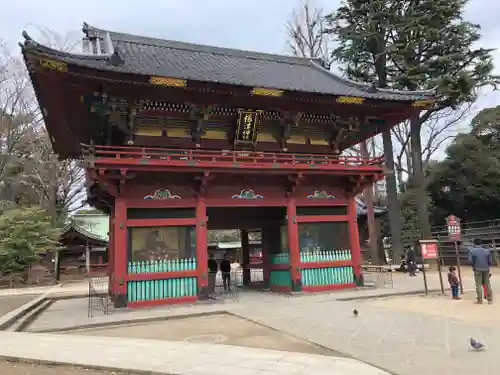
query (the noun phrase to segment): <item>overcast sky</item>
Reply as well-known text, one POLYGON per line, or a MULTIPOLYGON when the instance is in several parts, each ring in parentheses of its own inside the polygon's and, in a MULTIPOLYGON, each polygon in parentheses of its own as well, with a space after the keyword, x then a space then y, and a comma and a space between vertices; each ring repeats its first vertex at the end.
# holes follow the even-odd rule
MULTIPOLYGON (((52 0, 48 2, 37 0, 0 0, 0 7, 2 14, 0 20, 0 39, 4 39, 13 51, 18 51, 17 42, 22 41, 21 32, 26 29, 33 37, 37 37, 37 27, 47 27, 61 35, 72 33, 77 36, 84 21, 91 25, 106 29, 162 38, 265 52, 276 53, 288 53, 284 25, 297 1, 293 0, 136 0, 94 0, 74 1, 52 0)), ((466 19, 482 25, 484 37, 481 44, 485 47, 493 48, 500 47, 500 2, 493 0, 472 0, 467 10, 466 19)), ((478 107, 500 105, 500 93, 486 92, 478 103, 478 107)), ((326 11, 332 11, 340 4, 339 0, 316 0, 315 3, 326 11)), ((497 71, 500 74, 500 52, 496 52, 497 71)))

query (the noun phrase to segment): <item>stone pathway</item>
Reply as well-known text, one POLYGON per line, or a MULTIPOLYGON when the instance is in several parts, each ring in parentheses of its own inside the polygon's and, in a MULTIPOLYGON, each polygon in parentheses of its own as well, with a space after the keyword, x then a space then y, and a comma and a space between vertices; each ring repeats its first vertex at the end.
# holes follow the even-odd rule
POLYGON ((0 352, 2 356, 25 358, 86 366, 100 366, 109 368, 135 370, 181 375, 288 375, 292 374, 303 375, 390 375, 373 367, 352 359, 240 347, 234 346, 193 343, 179 343, 151 340, 46 334, 0 332, 0 340, 10 344, 1 347, 0 352))
MULTIPOLYGON (((422 290, 422 279, 399 274, 394 275, 394 289, 367 289, 323 294, 294 296, 290 298, 255 292, 242 293, 239 303, 232 302, 174 307, 161 307, 149 310, 133 310, 87 319, 84 300, 73 300, 59 301, 50 308, 47 313, 32 325, 32 329, 45 329, 68 328, 80 324, 112 324, 118 322, 165 318, 183 315, 225 311, 326 347, 399 375, 435 374, 444 375, 496 375, 500 366, 500 295, 496 295, 498 304, 477 306, 472 303, 474 299, 472 277, 469 271, 464 270, 463 275, 464 286, 467 291, 464 301, 453 301, 449 298, 435 295, 421 296, 389 297, 387 294, 417 292, 422 290), (482 353, 469 350, 468 341, 471 336, 486 343, 488 349, 482 353), (361 311, 358 319, 352 316, 353 307, 361 311), (360 297, 379 297, 375 299, 349 300, 360 297)), ((75 346, 82 345, 79 350, 72 350, 63 357, 78 356, 78 351, 87 352, 85 345, 92 346, 92 353, 106 353, 112 357, 123 349, 108 341, 113 338, 83 338, 72 336, 76 341, 75 346), (106 342, 116 349, 110 354, 104 348, 106 342)), ((250 374, 271 372, 280 373, 262 358, 262 372, 247 372, 256 370, 233 368, 232 364, 211 362, 207 369, 219 375, 227 373, 250 374), (222 370, 215 370, 220 363, 222 370)), ((18 345, 24 352, 35 355, 59 335, 40 335, 21 339, 32 344, 18 345)), ((251 349, 218 345, 225 348, 221 358, 229 358, 229 352, 242 360, 243 352, 258 354, 251 349)), ((429 289, 439 289, 439 277, 429 272, 429 289)), ((135 347, 148 346, 149 341, 159 345, 160 341, 150 340, 132 340, 135 347)), ((156 358, 152 352, 154 366, 161 366, 168 360, 164 354, 156 358)), ((143 366, 143 360, 136 355, 128 354, 128 361, 138 361, 135 366, 143 366)), ((494 291, 500 292, 500 285, 495 274, 492 280, 494 291)), ((181 356, 173 356, 172 364, 179 364, 183 361, 181 356)), ((217 349, 206 347, 198 348, 207 354, 217 349)), ((331 362, 328 373, 342 374, 334 368, 331 362)), ((195 366, 183 371, 202 371, 195 366)), ((130 343, 129 339, 118 339, 118 343, 125 342, 130 343)), ((319 366, 311 374, 321 374, 319 366)), ((295 373, 307 373, 304 367, 295 373)), ((273 356, 272 363, 282 361, 273 356)), ((163 341, 161 345, 175 345, 163 341)), ((185 372, 194 375, 203 372, 185 372)), ((166 351, 175 349, 162 347, 166 351)))

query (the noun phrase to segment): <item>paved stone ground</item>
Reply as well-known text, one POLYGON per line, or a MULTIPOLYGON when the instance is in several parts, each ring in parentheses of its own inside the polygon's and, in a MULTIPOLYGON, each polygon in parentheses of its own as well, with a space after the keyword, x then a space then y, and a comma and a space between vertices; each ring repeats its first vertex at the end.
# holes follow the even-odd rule
POLYGON ((0 296, 0 317, 20 307, 30 301, 36 297, 36 295, 14 295, 12 296, 0 296))
POLYGON ((180 343, 155 340, 81 336, 75 335, 38 334, 12 332, 0 332, 0 340, 10 344, 0 347, 0 355, 41 360, 49 360, 85 366, 91 365, 127 369, 132 372, 138 370, 159 373, 185 375, 332 375, 390 375, 366 364, 348 358, 344 358, 241 347, 225 345, 215 345, 196 343, 180 343))
MULTIPOLYGON (((114 313, 108 316, 97 316, 91 319, 86 318, 86 309, 80 300, 81 314, 76 313, 75 306, 69 306, 76 301, 61 301, 54 304, 52 313, 44 316, 33 325, 31 329, 44 329, 69 327, 76 324, 108 323, 126 320, 161 318, 204 312, 227 311, 362 360, 400 375, 432 374, 449 375, 484 375, 497 374, 500 366, 500 304, 479 306, 473 305, 474 294, 470 291, 473 286, 471 274, 467 269, 463 271, 464 286, 467 291, 464 301, 453 301, 448 297, 424 296, 388 297, 390 293, 420 292, 423 286, 421 277, 412 278, 399 274, 394 275, 394 289, 359 290, 313 295, 304 295, 288 298, 262 293, 251 292, 242 294, 239 303, 230 302, 192 306, 164 307, 148 310, 132 310, 125 313, 114 313), (488 350, 482 352, 472 352, 467 345, 470 336, 485 342, 488 350), (371 299, 348 301, 340 301, 359 297, 380 297, 375 300, 371 299), (352 308, 357 308, 360 312, 358 319, 352 316, 352 308)), ((439 289, 439 279, 436 273, 428 273, 430 289, 439 289)), ((500 291, 500 283, 495 272, 492 280, 494 291, 500 291)))
POLYGON ((231 314, 214 314, 209 315, 144 323, 111 326, 98 328, 91 328, 71 331, 67 333, 78 335, 137 338, 185 342, 198 342, 277 350, 292 352, 316 354, 331 356, 337 356, 339 354, 325 348, 276 330, 271 329, 231 314))
POLYGON ((132 373, 128 373, 112 371, 96 370, 71 366, 63 366, 59 365, 57 366, 41 365, 15 361, 15 362, 3 360, 0 360, 0 374, 11 375, 136 375, 132 373))

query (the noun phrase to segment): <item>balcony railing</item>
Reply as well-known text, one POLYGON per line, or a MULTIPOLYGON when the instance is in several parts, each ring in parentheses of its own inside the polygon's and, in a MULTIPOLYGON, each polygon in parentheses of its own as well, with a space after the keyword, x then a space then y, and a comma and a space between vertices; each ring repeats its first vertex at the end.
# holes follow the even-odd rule
POLYGON ((384 161, 383 157, 369 159, 356 156, 339 156, 320 154, 301 154, 248 151, 216 150, 184 149, 148 148, 121 146, 98 146, 82 145, 83 151, 83 156, 90 156, 94 158, 96 163, 101 164, 123 165, 130 164, 143 164, 160 166, 169 165, 173 166, 212 167, 265 168, 304 169, 355 169, 359 168, 380 169, 384 161))

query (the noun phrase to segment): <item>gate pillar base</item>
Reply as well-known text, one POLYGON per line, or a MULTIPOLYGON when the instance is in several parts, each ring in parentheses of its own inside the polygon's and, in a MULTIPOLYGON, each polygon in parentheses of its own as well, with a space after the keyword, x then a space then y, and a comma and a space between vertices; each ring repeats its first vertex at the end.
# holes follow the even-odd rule
POLYGON ((298 280, 293 280, 292 283, 292 291, 294 292, 298 292, 302 290, 302 283, 300 279, 298 280))
POLYGON ((127 298, 125 294, 121 294, 118 293, 114 294, 113 302, 114 304, 114 308, 123 308, 127 307, 127 298))
POLYGON ((207 286, 201 286, 203 287, 199 287, 198 292, 198 299, 201 300, 208 300, 209 298, 209 287, 207 286))

